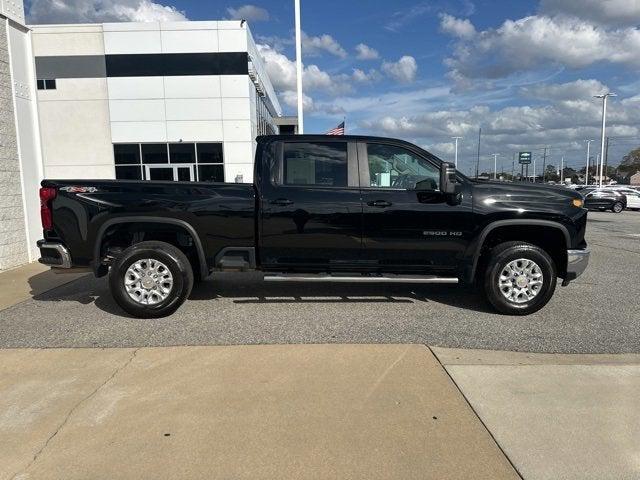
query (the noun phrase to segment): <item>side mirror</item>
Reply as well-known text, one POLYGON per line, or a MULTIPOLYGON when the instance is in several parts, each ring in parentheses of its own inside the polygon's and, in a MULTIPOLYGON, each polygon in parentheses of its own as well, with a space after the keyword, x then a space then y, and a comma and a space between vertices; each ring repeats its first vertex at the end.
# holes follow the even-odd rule
POLYGON ((443 162, 440 168, 440 188, 443 193, 446 194, 452 195, 456 193, 456 187, 457 183, 456 172, 455 166, 451 163, 443 162))

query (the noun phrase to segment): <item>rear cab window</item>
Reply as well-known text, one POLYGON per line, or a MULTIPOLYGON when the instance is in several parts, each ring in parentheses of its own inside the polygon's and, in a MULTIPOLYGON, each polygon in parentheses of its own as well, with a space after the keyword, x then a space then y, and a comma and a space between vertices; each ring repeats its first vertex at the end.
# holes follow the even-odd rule
POLYGON ((285 143, 283 147, 283 167, 282 184, 287 185, 297 185, 331 187, 346 187, 348 174, 347 142, 313 142, 299 143, 285 143))

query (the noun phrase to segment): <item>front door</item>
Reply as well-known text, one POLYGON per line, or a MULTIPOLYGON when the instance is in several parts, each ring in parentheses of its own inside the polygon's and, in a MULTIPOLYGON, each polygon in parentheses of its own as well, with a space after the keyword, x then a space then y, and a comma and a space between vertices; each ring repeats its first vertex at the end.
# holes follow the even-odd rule
POLYGON ((157 181, 194 181, 194 167, 191 165, 168 165, 146 165, 146 174, 145 178, 148 180, 157 181))
POLYGON ((361 221, 362 209, 358 182, 357 159, 355 144, 342 139, 329 137, 320 141, 285 141, 272 144, 274 160, 268 173, 261 183, 261 257, 264 267, 273 270, 327 270, 329 266, 334 270, 356 264, 359 258, 361 246, 361 221))
POLYGON ((404 144, 396 144, 389 142, 358 143, 358 151, 363 207, 363 261, 382 270, 398 272, 412 272, 443 274, 455 270, 464 254, 472 229, 472 208, 470 195, 462 195, 462 203, 455 205, 447 204, 445 195, 440 191, 439 161, 420 149, 404 144))

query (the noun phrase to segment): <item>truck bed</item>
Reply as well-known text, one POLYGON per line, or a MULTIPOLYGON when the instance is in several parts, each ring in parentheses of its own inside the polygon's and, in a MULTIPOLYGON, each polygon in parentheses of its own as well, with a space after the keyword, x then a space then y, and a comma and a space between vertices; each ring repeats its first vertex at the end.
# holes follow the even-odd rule
MULTIPOLYGON (((41 186, 57 188, 57 195, 52 204, 54 225, 53 231, 45 233, 45 240, 62 240, 71 253, 74 265, 89 265, 95 257, 96 241, 102 237, 106 228, 116 223, 129 222, 170 222, 192 228, 202 244, 204 252, 211 256, 222 248, 230 246, 256 246, 256 194, 253 184, 203 183, 189 182, 120 180, 44 180, 41 186)), ((207 265, 212 265, 215 259, 207 256, 207 265)))

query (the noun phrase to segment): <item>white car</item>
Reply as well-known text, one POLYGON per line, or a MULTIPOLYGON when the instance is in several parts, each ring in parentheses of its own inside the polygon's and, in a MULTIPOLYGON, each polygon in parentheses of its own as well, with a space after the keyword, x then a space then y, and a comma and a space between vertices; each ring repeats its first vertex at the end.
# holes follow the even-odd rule
POLYGON ((620 191, 625 195, 627 199, 627 209, 634 210, 640 210, 640 192, 635 191, 629 188, 628 191, 620 191))

